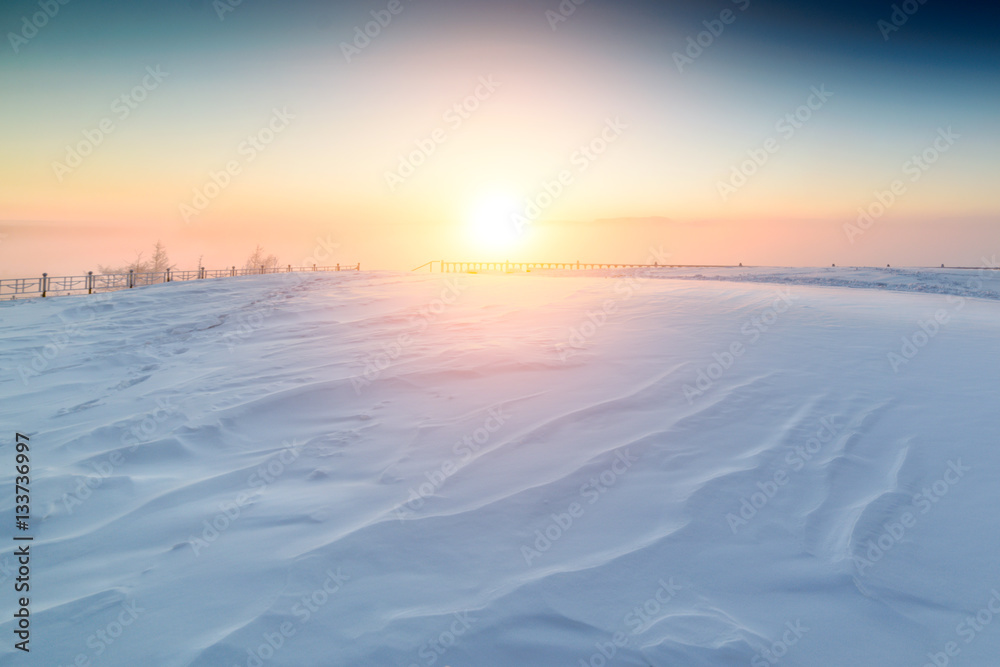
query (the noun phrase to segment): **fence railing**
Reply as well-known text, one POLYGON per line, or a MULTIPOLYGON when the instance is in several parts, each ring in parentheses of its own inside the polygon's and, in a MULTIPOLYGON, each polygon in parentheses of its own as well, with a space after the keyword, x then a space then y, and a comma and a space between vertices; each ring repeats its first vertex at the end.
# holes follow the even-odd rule
POLYGON ((512 272, 536 270, 580 270, 634 268, 736 268, 732 265, 681 265, 659 264, 618 263, 598 263, 562 262, 558 263, 546 262, 452 262, 441 260, 433 260, 411 270, 416 271, 426 267, 433 273, 434 265, 438 265, 440 272, 496 271, 507 272, 512 272))
POLYGON ((0 279, 0 299, 37 296, 41 297, 78 294, 89 294, 126 289, 161 283, 192 280, 294 272, 305 272, 360 271, 360 264, 350 265, 337 264, 333 266, 291 267, 262 267, 250 269, 238 269, 234 266, 226 269, 210 270, 203 267, 195 270, 181 271, 170 269, 158 272, 99 274, 91 272, 83 276, 50 276, 46 273, 36 278, 0 279))
MULTIPOLYGON (((673 264, 597 263, 565 262, 558 263, 542 262, 452 262, 441 260, 433 260, 411 270, 417 271, 427 267, 433 273, 436 264, 440 272, 467 272, 486 271, 515 272, 537 270, 579 270, 637 268, 757 268, 761 267, 740 264, 736 265, 673 264)), ((942 263, 939 267, 912 266, 897 268, 920 269, 977 270, 987 267, 947 267, 942 263)), ((1000 270, 1000 267, 991 267, 990 270, 1000 270)), ((882 268, 878 267, 852 267, 855 268, 882 268)), ((892 268, 886 264, 886 269, 892 268)))

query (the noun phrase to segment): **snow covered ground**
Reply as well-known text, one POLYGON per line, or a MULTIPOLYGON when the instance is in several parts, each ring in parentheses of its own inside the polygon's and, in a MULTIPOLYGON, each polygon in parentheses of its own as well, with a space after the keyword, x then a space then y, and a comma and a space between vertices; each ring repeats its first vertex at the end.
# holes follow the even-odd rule
POLYGON ((830 269, 616 271, 503 275, 361 273, 283 275, 171 284, 95 296, 9 302, 0 305, 1 506, 5 540, 0 544, 0 663, 41 665, 410 666, 937 665, 1000 665, 1000 514, 997 510, 1000 352, 1000 271, 830 269), (15 651, 14 431, 31 437, 31 655, 15 651))
POLYGON ((984 257, 978 266, 961 269, 845 267, 815 268, 733 267, 660 268, 654 271, 630 270, 608 271, 545 271, 546 275, 584 275, 607 276, 638 274, 663 279, 706 280, 722 280, 732 282, 760 282, 785 284, 846 287, 973 296, 980 298, 1000 299, 1000 270, 1000 260, 995 256, 984 257))

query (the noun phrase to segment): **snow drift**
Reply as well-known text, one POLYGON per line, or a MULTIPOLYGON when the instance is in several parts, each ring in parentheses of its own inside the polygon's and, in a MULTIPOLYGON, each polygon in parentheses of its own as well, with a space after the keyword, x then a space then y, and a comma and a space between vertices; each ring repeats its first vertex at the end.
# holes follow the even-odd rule
POLYGON ((405 275, 390 273, 270 276, 164 285, 104 295, 4 303, 0 309, 4 473, 0 483, 7 526, 14 515, 13 433, 31 437, 31 656, 13 649, 15 542, 0 544, 5 664, 382 666, 629 665, 995 665, 1000 654, 1000 518, 996 506, 1000 303, 995 272, 755 269, 593 272, 589 275, 405 275))

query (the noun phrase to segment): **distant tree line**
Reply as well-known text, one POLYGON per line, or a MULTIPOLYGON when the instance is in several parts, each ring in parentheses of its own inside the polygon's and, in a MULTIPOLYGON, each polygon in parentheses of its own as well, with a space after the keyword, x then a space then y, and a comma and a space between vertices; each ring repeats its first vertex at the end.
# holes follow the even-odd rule
POLYGON ((143 252, 137 252, 134 260, 127 264, 114 267, 98 264, 98 271, 102 274, 112 274, 127 273, 130 271, 137 273, 157 273, 176 268, 170 262, 169 258, 164 245, 161 241, 157 241, 154 246, 152 258, 148 259, 143 259, 143 252))
MULTIPOLYGON (((116 266, 107 266, 98 264, 98 272, 105 275, 127 273, 131 271, 138 273, 162 273, 168 270, 174 270, 177 266, 171 263, 165 246, 161 241, 157 241, 154 246, 151 257, 145 260, 143 252, 137 252, 135 258, 131 262, 116 266)), ((273 269, 279 267, 279 261, 276 255, 266 253, 262 246, 258 244, 251 255, 245 261, 242 268, 246 270, 256 270, 262 267, 266 269, 273 269)), ((202 261, 199 257, 199 269, 202 261)))

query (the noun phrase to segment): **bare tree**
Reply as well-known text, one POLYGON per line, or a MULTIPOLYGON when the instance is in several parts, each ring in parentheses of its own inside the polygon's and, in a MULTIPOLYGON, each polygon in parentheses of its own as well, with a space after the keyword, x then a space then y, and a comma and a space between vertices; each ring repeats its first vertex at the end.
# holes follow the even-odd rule
POLYGON ((247 259, 244 265, 244 269, 248 271, 259 271, 262 267, 266 270, 275 269, 278 265, 278 260, 276 256, 272 254, 266 254, 262 246, 258 244, 253 253, 247 259))
POLYGON ((116 267, 111 267, 98 264, 98 271, 103 274, 116 274, 127 273, 130 271, 137 273, 143 273, 150 272, 151 268, 151 262, 142 259, 143 253, 137 251, 135 260, 127 264, 116 267))
MULTIPOLYGON (((137 252, 134 261, 116 267, 110 266, 98 265, 98 271, 102 274, 123 274, 131 271, 136 274, 149 273, 162 273, 175 267, 170 262, 164 244, 158 240, 154 246, 152 259, 147 260, 143 259, 143 252, 137 252)), ((154 282, 159 282, 163 278, 157 278, 154 282)))
POLYGON ((153 256, 150 262, 150 267, 152 272, 161 273, 174 268, 170 263, 164 244, 159 240, 155 243, 153 256))

